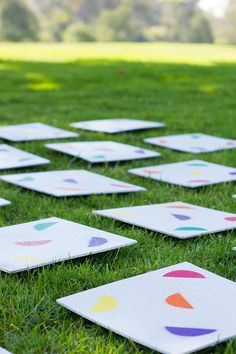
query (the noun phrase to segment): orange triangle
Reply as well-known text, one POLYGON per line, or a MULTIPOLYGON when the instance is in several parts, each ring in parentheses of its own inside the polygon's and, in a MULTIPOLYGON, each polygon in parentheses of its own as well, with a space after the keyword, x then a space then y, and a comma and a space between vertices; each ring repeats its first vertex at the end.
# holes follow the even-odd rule
POLYGON ((193 307, 181 294, 177 293, 173 294, 166 298, 166 302, 170 305, 176 307, 188 309, 193 309, 193 307))

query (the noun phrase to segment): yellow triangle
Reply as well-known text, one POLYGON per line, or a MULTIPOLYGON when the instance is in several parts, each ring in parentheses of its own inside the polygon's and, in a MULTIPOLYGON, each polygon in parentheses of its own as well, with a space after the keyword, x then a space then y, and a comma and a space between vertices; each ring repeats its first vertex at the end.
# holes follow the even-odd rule
POLYGON ((91 307, 90 311, 94 313, 104 312, 106 311, 110 311, 117 307, 118 305, 118 301, 113 297, 106 295, 104 295, 100 297, 95 304, 91 307))

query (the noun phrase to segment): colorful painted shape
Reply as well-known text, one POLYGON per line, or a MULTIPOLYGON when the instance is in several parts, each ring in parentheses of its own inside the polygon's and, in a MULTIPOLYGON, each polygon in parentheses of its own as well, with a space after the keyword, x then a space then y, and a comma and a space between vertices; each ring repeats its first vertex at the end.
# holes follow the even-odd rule
POLYGON ((30 177, 24 177, 24 178, 19 180, 19 182, 33 182, 35 179, 34 178, 29 176, 30 177))
POLYGON ((199 227, 192 227, 188 226, 190 227, 179 227, 174 230, 178 231, 208 231, 207 229, 199 227))
POLYGON ((236 216, 232 217, 227 217, 224 219, 228 221, 235 222, 236 220, 236 216))
POLYGON ((161 171, 151 170, 143 170, 144 173, 151 174, 162 174, 162 172, 161 171))
POLYGON ((141 149, 139 150, 135 150, 135 153, 140 154, 145 154, 145 151, 141 149))
POLYGON ((206 277, 202 274, 198 272, 186 270, 175 270, 170 272, 169 272, 163 275, 163 277, 178 278, 191 278, 195 279, 199 278, 204 278, 206 277))
POLYGON ((185 337, 194 337, 206 335, 211 334, 217 331, 216 329, 209 329, 199 328, 181 327, 175 327, 167 326, 165 327, 168 332, 174 335, 185 337))
POLYGON ((193 309, 193 306, 179 293, 175 293, 166 298, 166 302, 171 306, 181 308, 189 309, 193 309))
POLYGON ((103 245, 107 243, 109 241, 105 238, 97 237, 92 237, 89 242, 88 248, 89 247, 94 247, 103 245))
POLYGON ((75 179, 71 178, 67 178, 69 179, 64 179, 64 182, 68 183, 72 183, 77 184, 78 183, 75 179))
POLYGON ((114 187, 121 188, 125 188, 132 189, 133 187, 132 186, 122 185, 114 183, 111 183, 111 186, 114 187))
POLYGON ((113 297, 108 295, 102 295, 92 307, 90 310, 91 312, 95 313, 106 312, 114 310, 118 305, 118 301, 113 297))
POLYGON ((208 167, 208 165, 203 163, 188 163, 187 166, 198 167, 208 167))
POLYGON ((193 180, 189 180, 188 183, 200 183, 204 184, 207 183, 211 183, 211 181, 209 180, 200 179, 197 179, 193 180))
POLYGON ((39 240, 35 241, 29 241, 15 242, 16 245, 27 247, 36 246, 43 246, 48 244, 52 242, 52 240, 39 240))
POLYGON ((186 215, 176 214, 172 214, 174 217, 182 221, 189 220, 191 219, 191 217, 186 215))
POLYGON ((194 175, 201 175, 204 173, 200 171, 192 171, 191 174, 194 175))
POLYGON ((106 159, 106 156, 104 155, 95 155, 94 158, 97 159, 106 159))
POLYGON ((41 223, 34 225, 34 229, 37 231, 43 231, 57 224, 59 222, 49 222, 45 223, 41 223))
POLYGON ((166 208, 177 209, 183 209, 190 210, 195 208, 189 206, 183 205, 168 205, 170 206, 166 206, 166 208))

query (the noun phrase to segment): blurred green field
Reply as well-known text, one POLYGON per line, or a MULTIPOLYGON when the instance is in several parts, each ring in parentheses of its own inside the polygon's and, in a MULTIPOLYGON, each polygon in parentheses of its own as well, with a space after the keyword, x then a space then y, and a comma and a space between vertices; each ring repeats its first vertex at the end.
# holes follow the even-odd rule
MULTIPOLYGON (((2 273, 0 280, 0 313, 1 317, 0 336, 0 345, 18 354, 45 353, 95 353, 99 354, 128 353, 152 353, 152 351, 111 333, 61 308, 55 301, 60 297, 180 262, 188 261, 236 281, 236 258, 231 249, 236 245, 235 232, 228 232, 182 241, 93 215, 91 210, 126 206, 168 202, 179 200, 230 212, 236 212, 236 201, 230 197, 236 192, 235 184, 228 183, 192 190, 153 181, 127 174, 127 170, 131 168, 192 159, 192 155, 149 146, 143 142, 144 138, 164 134, 200 132, 236 139, 236 46, 191 45, 183 44, 131 44, 127 43, 107 44, 0 44, 0 124, 4 125, 38 121, 68 129, 69 123, 89 119, 124 117, 162 121, 166 123, 166 128, 157 131, 152 130, 113 135, 81 131, 80 140, 111 140, 143 146, 161 152, 161 158, 122 163, 92 166, 81 160, 73 161, 67 156, 46 149, 43 142, 19 143, 15 146, 51 159, 51 165, 12 171, 17 172, 62 169, 87 169, 148 188, 147 192, 119 195, 64 198, 57 199, 0 182, 0 197, 12 200, 12 205, 0 209, 0 226, 5 226, 55 216, 78 222, 136 239, 138 244, 132 247, 50 266, 40 269, 10 276, 2 273)), ((198 155, 200 159, 236 167, 236 150, 198 155)), ((230 341, 204 351, 204 353, 236 353, 236 341, 230 341)))

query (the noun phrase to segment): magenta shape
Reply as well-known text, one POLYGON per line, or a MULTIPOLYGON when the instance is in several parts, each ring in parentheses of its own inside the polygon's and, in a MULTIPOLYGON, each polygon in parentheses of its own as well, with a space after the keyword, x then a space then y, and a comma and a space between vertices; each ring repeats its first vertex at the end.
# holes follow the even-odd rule
POLYGON ((176 270, 167 273, 163 275, 163 277, 167 277, 182 278, 205 278, 205 276, 199 273, 194 271, 184 270, 176 270))
POLYGON ((188 220, 192 218, 186 215, 176 214, 172 214, 173 216, 182 221, 188 220))
POLYGON ((100 246, 108 242, 107 239, 99 237, 92 237, 89 242, 89 243, 88 247, 93 247, 100 246))
POLYGON ((226 217, 225 220, 234 222, 235 220, 236 222, 236 216, 232 216, 234 217, 226 217))
POLYGON ((165 326, 166 330, 172 334, 179 336, 190 337, 202 336, 205 335, 210 334, 217 331, 215 330, 217 329, 210 329, 198 328, 180 327, 175 327, 165 326))
POLYGON ((76 183, 74 184, 78 183, 75 179, 71 178, 67 179, 64 179, 64 182, 71 183, 76 183))

